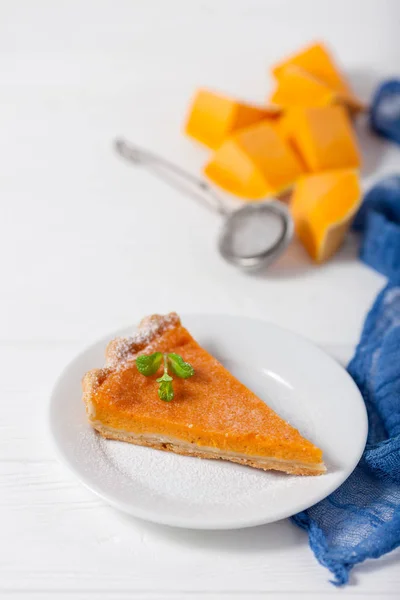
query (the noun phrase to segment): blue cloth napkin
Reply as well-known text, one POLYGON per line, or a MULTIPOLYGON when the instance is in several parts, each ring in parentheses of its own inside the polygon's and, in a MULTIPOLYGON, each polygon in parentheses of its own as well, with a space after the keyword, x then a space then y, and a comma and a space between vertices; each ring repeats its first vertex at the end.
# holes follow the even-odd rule
POLYGON ((366 194, 362 205, 353 223, 353 229, 363 234, 360 250, 360 257, 362 261, 386 276, 391 280, 400 281, 400 175, 394 175, 386 178, 375 186, 366 194))
POLYGON ((341 487, 324 500, 307 510, 295 515, 292 519, 297 525, 308 531, 310 545, 319 562, 334 574, 334 585, 342 585, 348 582, 350 572, 354 565, 370 558, 377 558, 394 549, 400 545, 400 284, 389 283, 380 294, 367 317, 361 339, 348 369, 358 386, 365 400, 369 422, 369 431, 366 449, 357 467, 341 487))
MULTIPOLYGON (((394 175, 385 179, 368 192, 356 217, 353 226, 355 230, 363 233, 360 255, 361 260, 387 277, 391 280, 399 280, 400 274, 400 175, 394 175)), ((374 132, 400 145, 400 80, 394 79, 383 82, 378 88, 372 100, 370 112, 370 126, 374 132)))
POLYGON ((378 88, 372 100, 370 114, 370 123, 373 130, 380 135, 400 144, 400 80, 394 79, 385 82, 378 88))
MULTIPOLYGON (((354 228, 363 234, 360 255, 361 260, 389 278, 389 283, 378 296, 366 319, 361 339, 348 369, 363 395, 368 414, 369 426, 367 445, 358 466, 340 488, 318 504, 294 516, 291 520, 308 532, 310 545, 320 563, 329 569, 334 575, 333 583, 339 586, 348 583, 351 568, 367 559, 376 558, 400 546, 400 176, 393 176, 385 179, 368 192, 354 223, 354 228)), ((400 143, 400 82, 398 82, 398 113, 391 105, 391 112, 388 107, 383 121, 377 106, 372 126, 382 134, 400 143), (390 125, 388 115, 392 118, 397 114, 397 119, 390 125)), ((375 98, 375 103, 385 97, 388 90, 393 91, 392 81, 388 88, 382 85, 375 98)))

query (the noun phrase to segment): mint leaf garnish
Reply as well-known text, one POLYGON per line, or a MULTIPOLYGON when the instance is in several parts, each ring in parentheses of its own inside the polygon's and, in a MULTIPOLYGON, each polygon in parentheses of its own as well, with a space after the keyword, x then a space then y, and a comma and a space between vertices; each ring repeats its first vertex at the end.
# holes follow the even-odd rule
POLYGON ((185 362, 181 356, 175 353, 168 353, 168 359, 170 367, 173 373, 180 378, 185 379, 194 376, 194 369, 189 363, 185 362))
POLYGON ((174 397, 174 392, 173 387, 171 381, 168 381, 164 380, 160 382, 160 385, 158 390, 158 394, 161 400, 168 402, 172 401, 174 397))
POLYGON ((174 392, 172 383, 173 378, 168 372, 168 365, 173 374, 180 378, 186 379, 194 375, 194 369, 190 364, 185 362, 181 356, 175 353, 166 353, 156 352, 150 355, 141 355, 136 358, 136 365, 139 372, 145 376, 150 376, 155 374, 163 361, 164 370, 163 375, 155 380, 159 384, 158 395, 162 401, 170 402, 174 397, 174 392))
POLYGON ((150 376, 156 373, 160 366, 163 359, 163 354, 160 352, 156 352, 150 355, 141 355, 136 358, 136 365, 140 373, 146 376, 150 376))
POLYGON ((164 382, 170 382, 174 379, 167 373, 165 371, 161 378, 159 378, 155 380, 159 383, 164 382))

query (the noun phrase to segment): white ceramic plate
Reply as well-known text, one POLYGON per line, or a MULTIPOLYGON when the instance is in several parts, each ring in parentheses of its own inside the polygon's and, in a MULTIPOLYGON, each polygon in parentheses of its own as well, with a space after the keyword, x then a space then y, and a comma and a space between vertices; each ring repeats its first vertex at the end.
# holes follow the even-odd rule
POLYGON ((112 505, 131 514, 151 521, 180 527, 204 529, 226 529, 247 527, 274 521, 287 517, 314 504, 336 489, 352 472, 363 452, 367 433, 367 417, 363 400, 356 386, 345 370, 325 353, 302 338, 266 322, 240 317, 213 315, 192 315, 183 318, 183 322, 201 344, 219 359, 229 370, 310 440, 323 449, 328 472, 321 476, 296 476, 260 471, 226 462, 186 457, 116 441, 104 440, 93 431, 87 422, 81 395, 81 379, 86 370, 103 365, 105 344, 116 335, 131 335, 133 328, 119 331, 91 345, 74 359, 62 373, 53 391, 50 408, 50 428, 60 456, 82 482, 112 505))

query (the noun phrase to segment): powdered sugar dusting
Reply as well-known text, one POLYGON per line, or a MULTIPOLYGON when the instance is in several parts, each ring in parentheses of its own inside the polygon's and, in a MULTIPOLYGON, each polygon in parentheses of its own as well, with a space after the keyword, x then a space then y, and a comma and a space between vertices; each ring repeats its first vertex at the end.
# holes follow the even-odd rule
POLYGON ((159 315, 152 315, 143 319, 140 324, 137 332, 131 336, 116 339, 112 341, 107 352, 107 366, 114 368, 123 368, 137 353, 145 348, 149 347, 156 336, 163 332, 176 326, 180 323, 180 319, 176 313, 173 312, 163 316, 159 315))
POLYGON ((256 496, 265 491, 270 497, 279 489, 290 488, 297 478, 280 473, 266 472, 222 461, 206 460, 193 457, 187 457, 122 442, 104 439, 94 434, 96 438, 97 452, 102 469, 107 464, 104 474, 105 478, 116 474, 124 480, 124 486, 143 487, 147 494, 160 496, 199 505, 229 505, 234 497, 236 504, 247 503, 252 496, 256 496))

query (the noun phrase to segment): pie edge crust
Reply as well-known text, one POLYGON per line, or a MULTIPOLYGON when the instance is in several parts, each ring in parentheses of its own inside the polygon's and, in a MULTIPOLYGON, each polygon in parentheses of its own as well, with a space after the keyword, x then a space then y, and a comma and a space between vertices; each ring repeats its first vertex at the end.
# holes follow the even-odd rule
POLYGON ((84 376, 82 380, 83 398, 89 418, 93 413, 92 401, 92 396, 98 388, 106 379, 112 373, 122 368, 128 363, 133 360, 138 353, 144 350, 165 331, 180 325, 180 319, 176 312, 172 312, 166 315, 162 315, 154 314, 144 318, 140 323, 135 334, 129 337, 118 337, 110 341, 106 348, 105 355, 106 363, 104 367, 90 370, 84 376))

